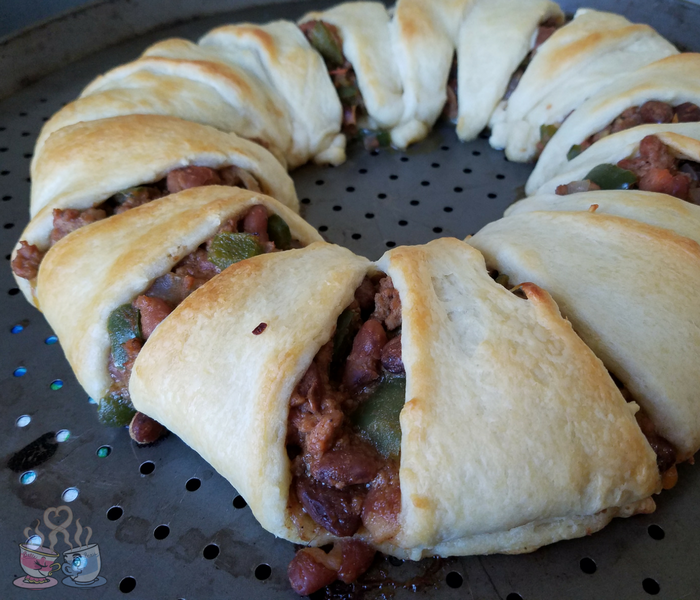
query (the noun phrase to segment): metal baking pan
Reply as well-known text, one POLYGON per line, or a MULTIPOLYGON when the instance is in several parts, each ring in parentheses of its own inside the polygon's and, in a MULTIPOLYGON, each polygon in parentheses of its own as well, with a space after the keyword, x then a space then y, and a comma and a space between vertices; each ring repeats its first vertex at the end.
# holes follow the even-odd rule
MULTIPOLYGON (((73 521, 66 528, 72 547, 85 546, 90 526, 89 554, 100 553, 99 585, 76 592, 78 585, 60 569, 38 588, 36 596, 59 600, 79 597, 165 599, 263 598, 293 600, 285 572, 295 547, 262 530, 237 492, 193 451, 172 435, 151 448, 135 447, 124 430, 107 429, 98 423, 95 408, 77 383, 45 320, 19 295, 9 270, 9 254, 28 218, 28 167, 33 146, 43 122, 101 72, 135 57, 148 45, 163 37, 180 36, 193 39, 222 23, 293 18, 331 2, 260 3, 227 13, 225 2, 202 2, 202 11, 220 13, 193 19, 195 2, 104 1, 41 26, 51 33, 51 45, 39 43, 43 36, 36 29, 0 43, 4 91, 22 86, 21 65, 28 65, 25 82, 42 71, 37 65, 88 54, 0 101, 0 238, 5 265, 0 272, 0 454, 3 458, 0 494, 0 599, 35 597, 13 583, 24 576, 19 550, 36 525, 50 546, 52 528, 69 516, 47 509, 69 506, 73 521), (110 35, 99 36, 108 9, 112 17, 110 35), (103 45, 127 38, 130 31, 139 35, 100 51, 103 45), (76 22, 86 34, 76 40, 76 22)), ((465 557, 414 563, 379 558, 360 584, 338 587, 314 595, 319 598, 424 598, 484 600, 634 600, 652 596, 669 600, 700 598, 700 570, 697 565, 700 524, 700 474, 689 465, 681 465, 679 486, 659 497, 655 514, 616 521, 597 535, 547 546, 529 555, 465 557)), ((439 236, 465 237, 498 217, 515 198, 532 167, 506 162, 502 153, 491 150, 485 139, 461 145, 450 126, 441 125, 423 142, 405 152, 386 151, 370 154, 354 145, 346 163, 337 168, 303 167, 293 173, 305 217, 329 239, 374 260, 393 245, 422 243, 439 236)), ((676 0, 593 0, 588 6, 621 12, 633 21, 647 22, 683 48, 699 50, 700 7, 676 0)), ((62 532, 54 529, 56 557, 42 557, 60 564, 73 558, 62 532)), ((564 0, 563 8, 572 13, 578 4, 564 0)))

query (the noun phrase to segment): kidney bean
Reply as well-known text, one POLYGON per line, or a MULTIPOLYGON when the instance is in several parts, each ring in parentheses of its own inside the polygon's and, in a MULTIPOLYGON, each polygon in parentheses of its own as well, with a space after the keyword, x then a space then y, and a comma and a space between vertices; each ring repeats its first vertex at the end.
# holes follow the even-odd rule
POLYGON ((297 496, 308 515, 318 524, 334 535, 342 537, 353 535, 359 528, 361 524, 361 510, 358 503, 353 502, 357 495, 352 493, 347 489, 341 490, 318 483, 307 477, 303 476, 296 479, 295 486, 297 496))

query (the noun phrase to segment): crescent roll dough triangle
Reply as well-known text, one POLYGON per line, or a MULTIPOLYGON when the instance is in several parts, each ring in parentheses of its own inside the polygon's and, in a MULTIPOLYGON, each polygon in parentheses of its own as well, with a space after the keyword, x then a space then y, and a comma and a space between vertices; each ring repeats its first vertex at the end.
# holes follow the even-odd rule
MULTIPOLYGON (((31 219, 20 238, 44 251, 49 247, 54 209, 87 209, 100 203, 122 190, 160 180, 172 170, 190 165, 207 166, 215 169, 232 165, 249 171, 259 183, 262 190, 293 210, 298 211, 298 202, 292 180, 276 159, 260 145, 209 127, 174 118, 155 115, 131 115, 77 124, 57 131, 49 139, 36 166, 32 188, 31 219)), ((15 276, 18 286, 33 304, 33 282, 15 276)))
POLYGON ((323 20, 338 28, 343 41, 343 52, 348 61, 352 64, 368 115, 374 122, 376 127, 390 129, 398 124, 403 113, 402 86, 395 53, 391 43, 389 28, 389 16, 386 8, 381 2, 345 2, 325 11, 308 13, 300 20, 300 24, 310 20, 323 20))
POLYGON ((497 148, 505 148, 507 157, 511 160, 526 162, 534 159, 542 125, 559 123, 588 98, 609 84, 613 84, 632 71, 655 61, 678 53, 674 46, 646 25, 633 25, 622 16, 580 8, 572 22, 558 30, 539 49, 507 103, 504 115, 493 117, 492 145, 497 148))
POLYGON ((137 358, 129 384, 134 407, 162 423, 196 450, 243 495, 261 525, 276 535, 299 543, 303 542, 287 514, 287 499, 292 478, 285 446, 289 397, 322 345, 331 337, 339 313, 350 303, 371 263, 338 246, 321 243, 299 250, 263 255, 233 265, 186 299, 152 334, 137 358), (261 322, 268 325, 260 336, 252 333, 261 322))
POLYGON ((457 132, 460 139, 465 141, 474 139, 488 124, 492 114, 505 94, 511 77, 535 43, 538 25, 550 19, 563 22, 564 14, 556 3, 549 0, 476 0, 467 12, 459 29, 457 50, 458 66, 458 100, 459 106, 457 132))
POLYGON ((265 80, 268 85, 275 89, 287 106, 292 126, 292 148, 288 151, 287 159, 291 169, 312 159, 318 163, 341 164, 345 159, 345 137, 340 133, 342 118, 342 107, 321 56, 313 49, 297 25, 289 21, 275 21, 264 25, 243 24, 223 26, 210 31, 199 40, 199 45, 216 53, 229 64, 241 64, 265 80))
POLYGON ((596 214, 611 214, 673 231, 681 236, 686 237, 700 244, 700 206, 679 199, 669 195, 635 190, 611 190, 609 191, 594 191, 563 196, 545 194, 531 197, 515 203, 504 214, 510 216, 537 211, 590 211, 592 206, 596 214))
POLYGON ((699 407, 700 371, 696 366, 696 350, 700 342, 700 298, 696 292, 700 287, 700 244, 666 230, 616 216, 583 212, 533 212, 507 217, 488 225, 468 241, 484 253, 488 265, 508 275, 513 283, 531 281, 549 291, 581 337, 623 383, 652 420, 658 432, 677 447, 679 461, 689 458, 700 448, 700 412, 699 407))
POLYGON ((558 172, 567 161, 567 153, 573 145, 579 144, 590 136, 606 127, 627 108, 641 105, 650 100, 666 102, 675 106, 686 102, 700 104, 700 54, 684 53, 657 61, 619 78, 583 103, 563 124, 544 149, 526 185, 526 193, 531 194, 558 172))
POLYGON ((616 164, 627 157, 638 156, 640 143, 646 136, 655 135, 679 158, 700 162, 700 123, 673 123, 665 124, 640 125, 602 138, 572 160, 560 165, 559 172, 537 190, 537 194, 554 193, 559 185, 581 180, 595 167, 603 163, 616 164))
MULTIPOLYGON (((335 246, 314 244, 302 250, 257 257, 231 267, 185 300, 148 340, 135 363, 129 390, 136 408, 164 424, 195 449, 243 494, 260 523, 274 534, 299 542, 303 537, 293 524, 287 506, 291 474, 285 447, 289 397, 318 351, 332 336, 338 315, 350 302, 365 274, 380 268, 393 279, 403 302, 402 354, 407 376, 406 404, 401 414, 401 533, 380 548, 400 556, 531 550, 542 544, 600 528, 614 516, 654 505, 647 497, 660 487, 655 456, 635 422, 633 405, 627 405, 603 366, 561 317, 550 296, 532 284, 526 287, 530 301, 519 299, 488 277, 482 256, 462 241, 443 239, 421 247, 401 248, 387 253, 375 266, 335 246), (268 326, 259 334, 260 322, 268 326)), ((328 534, 305 540, 315 546, 329 541, 328 534)))
POLYGON ((63 349, 80 383, 91 397, 97 400, 104 396, 112 383, 107 368, 110 346, 106 320, 114 309, 132 300, 147 289, 152 281, 171 270, 180 260, 214 235, 225 220, 244 214, 252 205, 263 204, 270 213, 277 213, 288 223, 293 237, 305 245, 321 240, 320 235, 300 217, 270 197, 235 188, 220 186, 208 186, 187 190, 149 203, 79 229, 57 243, 47 254, 40 267, 37 285, 37 296, 44 315, 60 340, 63 349))

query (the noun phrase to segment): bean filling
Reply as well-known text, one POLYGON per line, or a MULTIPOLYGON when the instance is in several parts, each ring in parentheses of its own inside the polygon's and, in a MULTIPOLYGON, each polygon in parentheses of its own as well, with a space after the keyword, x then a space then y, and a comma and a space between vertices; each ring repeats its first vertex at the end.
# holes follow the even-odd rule
POLYGON ((191 293, 230 265, 256 255, 299 247, 298 241, 292 239, 288 224, 276 214, 269 214, 263 205, 255 205, 242 216, 229 219, 221 226, 216 234, 184 258, 169 272, 156 279, 145 292, 129 304, 122 305, 111 313, 107 325, 111 346, 108 368, 113 383, 108 393, 99 403, 99 416, 101 421, 110 426, 121 426, 129 424, 131 437, 139 443, 154 443, 165 431, 163 427, 142 413, 136 412, 131 402, 128 387, 133 365, 143 345, 160 323, 191 293))
MULTIPOLYGON (((225 167, 218 170, 200 166, 187 166, 170 172, 160 181, 150 184, 127 189, 114 195, 97 206, 82 210, 74 209, 53 209, 53 226, 50 236, 49 248, 68 234, 86 225, 126 211, 159 198, 191 188, 207 185, 221 185, 242 187, 255 192, 261 191, 258 181, 249 172, 234 166, 225 167)), ((47 250, 40 250, 37 246, 22 240, 16 255, 11 264, 14 273, 19 277, 29 280, 35 279, 41 262, 47 250)))
POLYGON ((343 109, 342 131, 349 137, 362 139, 365 148, 369 151, 382 147, 388 147, 391 143, 391 137, 388 131, 384 130, 365 127, 367 112, 353 66, 345 57, 343 51, 343 40, 338 28, 327 22, 320 20, 310 20, 299 26, 311 45, 319 52, 323 58, 342 105, 343 109))
POLYGON ((388 540, 397 533, 401 499, 399 483, 400 439, 399 414, 405 400, 405 373, 401 355, 401 302, 390 278, 381 274, 364 280, 355 293, 355 299, 338 319, 333 337, 318 353, 291 395, 287 434, 287 450, 291 460, 293 477, 289 498, 289 513, 305 539, 312 539, 321 528, 340 538, 329 553, 317 548, 304 548, 297 553, 288 570, 291 585, 300 595, 309 594, 339 579, 347 583, 352 581, 370 566, 375 553, 369 545, 350 537, 359 532, 376 543, 388 540))
POLYGON ((562 195, 595 190, 634 189, 667 194, 700 206, 700 163, 679 159, 670 147, 666 145, 655 135, 645 136, 640 143, 638 156, 624 159, 615 164, 601 164, 590 171, 583 180, 557 186, 556 193, 562 195))

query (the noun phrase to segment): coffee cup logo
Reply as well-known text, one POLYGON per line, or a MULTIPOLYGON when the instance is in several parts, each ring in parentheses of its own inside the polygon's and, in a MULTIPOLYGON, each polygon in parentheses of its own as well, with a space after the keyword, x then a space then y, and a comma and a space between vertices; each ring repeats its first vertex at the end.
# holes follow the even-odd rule
POLYGON ((20 588, 31 589, 40 589, 52 587, 58 583, 51 575, 61 570, 66 576, 62 581, 65 586, 87 588, 96 587, 106 584, 106 579, 100 575, 101 559, 99 545, 90 542, 93 530, 89 527, 82 527, 78 518, 75 523, 75 532, 73 538, 77 547, 72 544, 68 528, 73 523, 73 513, 69 506, 63 506, 47 508, 43 516, 44 524, 49 530, 49 544, 45 545, 46 539, 40 527, 41 520, 37 519, 34 529, 27 527, 24 531, 26 542, 20 545, 20 564, 25 575, 14 580, 14 585, 20 588), (63 553, 63 566, 57 562, 59 555, 55 548, 59 541, 59 534, 68 548, 63 553), (57 523, 54 519, 58 520, 63 516, 63 520, 57 523))

